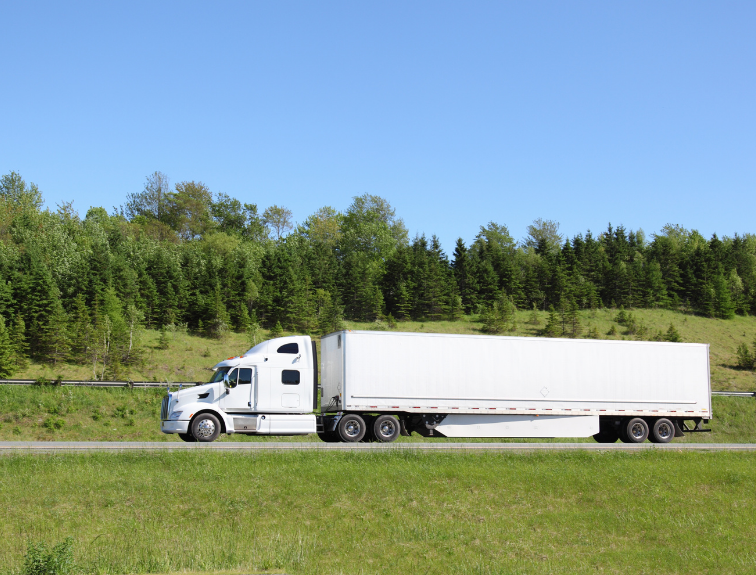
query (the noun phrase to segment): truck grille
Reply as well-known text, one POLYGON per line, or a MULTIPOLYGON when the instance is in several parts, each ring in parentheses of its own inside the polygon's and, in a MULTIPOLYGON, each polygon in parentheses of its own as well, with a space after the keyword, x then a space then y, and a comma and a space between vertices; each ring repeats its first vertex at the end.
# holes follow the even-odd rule
POLYGON ((161 420, 168 420, 168 411, 169 407, 170 397, 168 394, 167 396, 163 398, 161 406, 160 416, 161 420))

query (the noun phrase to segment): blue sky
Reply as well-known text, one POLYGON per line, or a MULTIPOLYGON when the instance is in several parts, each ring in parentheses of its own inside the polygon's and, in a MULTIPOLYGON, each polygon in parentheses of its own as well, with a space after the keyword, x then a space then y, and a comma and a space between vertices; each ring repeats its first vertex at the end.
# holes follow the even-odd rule
POLYGON ((756 2, 627 2, 602 0, 595 2, 288 2, 4 2, 0 7, 0 60, 5 81, 0 96, 0 174, 14 170, 40 186, 49 207, 70 199, 83 215, 89 207, 122 205, 128 192, 141 191, 146 175, 161 170, 174 182, 195 180, 264 209, 272 203, 289 207, 300 222, 322 205, 346 210, 352 196, 370 193, 388 198, 411 233, 437 234, 448 253, 459 236, 469 243, 486 221, 504 223, 518 240, 534 218, 555 219, 566 234, 604 230, 609 222, 652 233, 671 221, 708 235, 756 232, 756 2))

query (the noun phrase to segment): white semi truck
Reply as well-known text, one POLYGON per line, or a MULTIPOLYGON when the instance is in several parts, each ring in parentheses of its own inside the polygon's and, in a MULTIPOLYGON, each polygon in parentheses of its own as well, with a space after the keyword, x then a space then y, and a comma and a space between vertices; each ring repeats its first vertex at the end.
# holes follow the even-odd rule
POLYGON ((315 343, 307 336, 282 337, 263 342, 242 355, 217 363, 210 383, 168 394, 161 405, 161 431, 178 434, 185 441, 214 441, 222 432, 272 436, 316 434, 325 442, 391 441, 414 432, 427 437, 484 438, 526 438, 593 437, 600 442, 667 442, 689 431, 709 431, 701 426, 712 418, 708 344, 482 336, 345 330, 321 338, 321 369, 322 389, 319 414, 317 354, 315 343))

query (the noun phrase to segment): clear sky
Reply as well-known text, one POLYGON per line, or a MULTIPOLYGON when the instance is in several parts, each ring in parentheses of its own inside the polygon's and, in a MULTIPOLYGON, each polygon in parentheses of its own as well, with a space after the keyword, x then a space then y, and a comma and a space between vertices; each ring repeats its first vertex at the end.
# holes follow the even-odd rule
POLYGON ((174 182, 195 180, 264 209, 271 204, 286 205, 300 222, 322 205, 345 210, 354 196, 369 193, 388 198, 412 234, 437 234, 449 254, 458 236, 470 243, 481 224, 491 221, 506 225, 518 240, 535 217, 557 220, 566 234, 603 231, 609 222, 653 233, 669 222, 721 235, 756 231, 756 2, 708 1, 483 1, 270 1, 230 2, 3 2, 0 6, 0 67, 5 82, 0 94, 0 174, 15 170, 39 185, 50 208, 70 199, 83 216, 89 206, 119 207, 129 192, 141 191, 147 175, 159 169, 174 182))

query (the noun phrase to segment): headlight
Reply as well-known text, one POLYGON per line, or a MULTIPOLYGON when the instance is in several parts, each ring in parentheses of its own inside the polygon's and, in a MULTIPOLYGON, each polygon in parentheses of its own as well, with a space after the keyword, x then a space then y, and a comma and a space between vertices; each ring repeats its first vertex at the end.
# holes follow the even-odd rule
POLYGON ((169 419, 179 419, 183 412, 181 411, 176 411, 172 412, 169 419))

